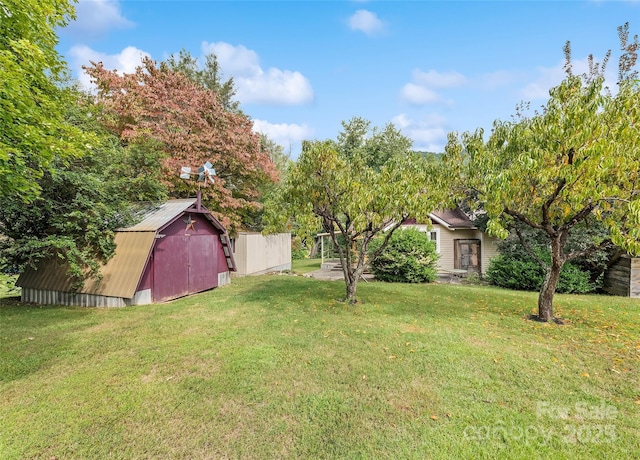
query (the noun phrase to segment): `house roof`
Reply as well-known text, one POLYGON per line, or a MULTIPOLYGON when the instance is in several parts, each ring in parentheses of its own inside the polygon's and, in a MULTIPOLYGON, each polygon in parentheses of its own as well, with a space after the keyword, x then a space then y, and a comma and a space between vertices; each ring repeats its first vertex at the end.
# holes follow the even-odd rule
MULTIPOLYGON (((452 209, 429 213, 429 216, 432 222, 441 225, 450 230, 463 229, 475 229, 477 228, 472 221, 463 211, 458 208, 452 209)), ((415 225, 419 223, 415 218, 410 218, 403 221, 403 224, 408 225, 415 225)))
POLYGON ((450 229, 476 229, 476 226, 461 209, 457 208, 448 210, 433 212, 429 215, 432 221, 440 224, 450 229))

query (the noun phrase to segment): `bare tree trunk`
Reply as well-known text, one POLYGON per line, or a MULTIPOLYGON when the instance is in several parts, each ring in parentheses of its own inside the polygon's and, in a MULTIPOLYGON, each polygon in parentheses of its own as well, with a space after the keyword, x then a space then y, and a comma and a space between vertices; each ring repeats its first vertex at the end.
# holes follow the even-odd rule
POLYGON ((560 237, 556 237, 551 240, 551 252, 552 260, 539 294, 538 303, 538 319, 544 322, 548 322, 554 320, 553 311, 553 302, 554 296, 560 276, 561 271, 565 261, 560 237))
POLYGON ((345 280, 346 284, 346 297, 345 301, 354 305, 357 301, 356 295, 357 285, 357 278, 351 277, 345 280))
POLYGON ((538 319, 541 321, 548 322, 553 320, 553 299, 559 278, 561 267, 559 268, 552 266, 548 272, 543 283, 539 294, 538 303, 538 319))

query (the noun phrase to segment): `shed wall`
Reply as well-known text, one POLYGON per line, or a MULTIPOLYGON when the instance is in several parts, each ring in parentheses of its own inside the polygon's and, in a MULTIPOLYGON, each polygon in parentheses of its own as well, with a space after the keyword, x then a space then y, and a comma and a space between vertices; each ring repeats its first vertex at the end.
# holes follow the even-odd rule
POLYGON ((607 294, 636 298, 640 298, 640 258, 633 258, 629 256, 623 256, 611 267, 607 270, 604 276, 603 289, 607 294))
POLYGON ((288 233, 283 233, 265 236, 259 233, 250 233, 244 232, 239 234, 235 241, 234 252, 234 256, 237 267, 236 275, 243 276, 265 273, 270 271, 291 270, 291 235, 288 233))
POLYGON ((630 295, 631 258, 629 257, 623 256, 612 266, 605 272, 603 283, 603 291, 609 294, 614 295, 629 297, 630 295))
POLYGON ((148 268, 149 273, 143 276, 143 282, 150 278, 152 287, 152 297, 155 302, 165 301, 214 288, 218 286, 221 271, 220 266, 224 266, 223 273, 228 271, 220 240, 220 232, 204 215, 196 213, 184 213, 165 228, 161 228, 154 248, 151 262, 148 268))

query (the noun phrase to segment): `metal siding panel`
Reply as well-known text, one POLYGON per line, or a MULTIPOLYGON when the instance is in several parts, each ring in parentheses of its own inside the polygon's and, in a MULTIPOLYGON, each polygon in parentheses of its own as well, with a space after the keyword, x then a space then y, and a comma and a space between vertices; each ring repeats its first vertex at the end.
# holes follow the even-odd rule
POLYGON ((112 297, 88 294, 64 292, 48 290, 43 290, 28 288, 24 288, 22 295, 22 301, 27 302, 45 305, 60 305, 71 306, 94 307, 122 307, 126 305, 125 299, 117 297, 112 297))
POLYGON ((188 257, 188 249, 186 240, 189 236, 179 235, 177 236, 168 236, 158 241, 153 254, 154 260, 153 267, 154 269, 152 295, 155 302, 159 302, 176 298, 189 294, 188 257))
POLYGON ((226 271, 228 272, 218 273, 218 287, 223 286, 231 283, 231 279, 230 272, 226 271))
POLYGON ((58 259, 41 260, 36 269, 30 267, 26 267, 17 280, 16 285, 23 288, 30 288, 42 290, 67 291, 72 291, 71 282, 67 276, 67 266, 58 259))
MULTIPOLYGON (((78 293, 95 294, 107 296, 131 298, 134 294, 140 280, 155 238, 155 232, 118 232, 115 236, 116 250, 115 254, 101 270, 102 277, 100 281, 93 279, 87 280, 82 288, 77 291, 78 293)), ((21 274, 16 284, 21 287, 48 291, 73 293, 71 282, 67 275, 67 266, 55 259, 41 261, 37 270, 28 268, 21 274)))
POLYGON ((100 282, 94 281, 85 283, 85 287, 79 292, 115 297, 132 298, 140 281, 155 239, 155 232, 118 232, 115 237, 116 249, 115 255, 101 270, 102 278, 100 282))

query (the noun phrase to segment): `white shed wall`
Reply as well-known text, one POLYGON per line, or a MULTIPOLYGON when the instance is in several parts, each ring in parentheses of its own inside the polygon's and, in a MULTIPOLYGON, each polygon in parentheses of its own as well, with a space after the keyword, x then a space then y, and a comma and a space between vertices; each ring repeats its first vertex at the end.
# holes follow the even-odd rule
POLYGON ((234 257, 237 269, 235 276, 243 276, 260 274, 274 271, 291 270, 291 236, 288 232, 265 236, 259 233, 248 233, 244 232, 239 234, 235 240, 234 249, 234 257))

